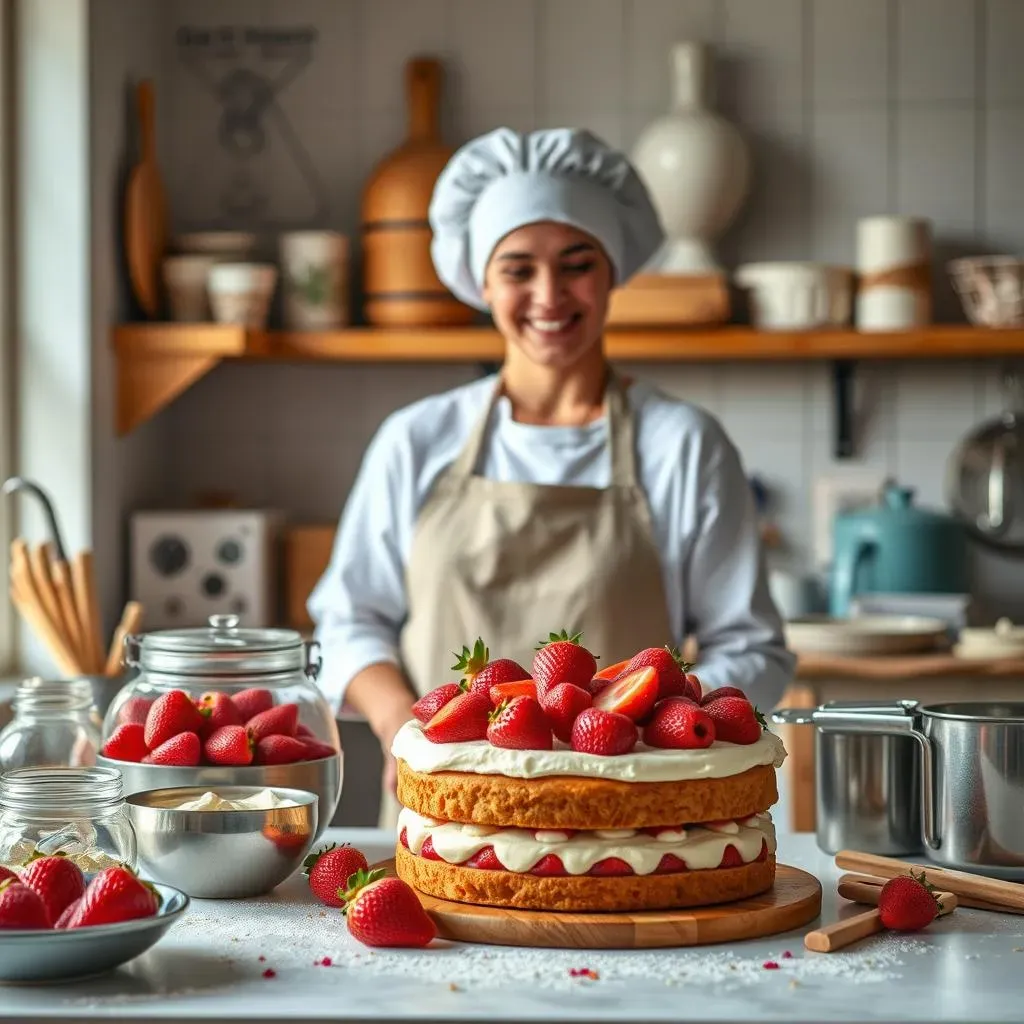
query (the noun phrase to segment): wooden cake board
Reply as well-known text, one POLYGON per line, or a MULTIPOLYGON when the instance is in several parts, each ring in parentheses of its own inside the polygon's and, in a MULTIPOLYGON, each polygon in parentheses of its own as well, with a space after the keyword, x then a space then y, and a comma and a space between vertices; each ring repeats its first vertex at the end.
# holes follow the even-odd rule
MULTIPOLYGON (((818 878, 800 869, 780 863, 773 887, 761 895, 732 903, 678 910, 613 913, 579 913, 518 910, 449 901, 417 891, 420 901, 436 923, 440 937, 463 942, 532 947, 595 949, 630 949, 696 946, 765 937, 802 927, 820 915, 822 891, 818 878)), ((394 859, 374 865, 394 875, 394 859)))

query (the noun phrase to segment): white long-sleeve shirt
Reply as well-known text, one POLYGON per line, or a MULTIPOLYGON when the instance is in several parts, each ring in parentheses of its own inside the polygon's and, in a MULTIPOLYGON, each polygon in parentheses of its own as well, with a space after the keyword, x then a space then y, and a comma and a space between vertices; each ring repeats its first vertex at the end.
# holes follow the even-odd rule
MULTIPOLYGON (((791 677, 796 659, 784 646, 781 620, 768 591, 752 494, 737 451, 716 419, 704 410, 662 393, 646 381, 633 381, 626 394, 636 423, 637 470, 651 510, 673 636, 665 640, 680 646, 687 635, 695 634, 700 652, 697 670, 705 687, 738 686, 766 712, 776 704, 791 677)), ((417 516, 436 479, 456 458, 485 409, 497 381, 493 375, 416 402, 390 414, 372 438, 341 518, 329 565, 307 601, 324 662, 319 685, 338 708, 350 680, 363 668, 381 661, 399 664, 399 632, 408 612, 404 576, 417 516)), ((495 403, 478 471, 487 477, 509 482, 606 487, 611 479, 606 418, 581 426, 538 426, 514 421, 507 397, 495 403)))

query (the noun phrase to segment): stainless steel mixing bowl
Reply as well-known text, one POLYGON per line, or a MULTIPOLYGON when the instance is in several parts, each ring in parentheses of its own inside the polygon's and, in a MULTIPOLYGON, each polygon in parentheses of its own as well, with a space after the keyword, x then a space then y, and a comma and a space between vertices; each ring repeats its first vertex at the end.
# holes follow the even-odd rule
MULTIPOLYGON (((293 874, 300 866, 315 841, 318 819, 318 797, 308 791, 270 786, 277 795, 297 805, 263 810, 181 810, 177 805, 204 795, 207 786, 180 788, 166 788, 134 793, 126 799, 136 834, 140 869, 157 881, 174 886, 194 898, 244 898, 267 893, 293 874)), ((261 787, 217 786, 214 791, 224 799, 235 800, 259 793, 261 787)))

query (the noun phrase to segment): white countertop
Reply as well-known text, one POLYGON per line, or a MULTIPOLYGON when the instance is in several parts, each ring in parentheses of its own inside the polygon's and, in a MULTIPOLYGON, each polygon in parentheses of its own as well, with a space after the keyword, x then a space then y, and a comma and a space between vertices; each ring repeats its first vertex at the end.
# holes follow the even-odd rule
MULTIPOLYGON (((194 901, 186 917, 152 950, 108 976, 68 986, 0 988, 0 1019, 67 1021, 102 1018, 137 1022, 200 1021, 671 1021, 1020 1021, 1024 943, 1024 917, 960 909, 916 935, 881 935, 834 954, 806 953, 801 932, 730 945, 655 951, 560 951, 436 943, 425 951, 370 950, 349 938, 341 914, 312 900, 302 875, 296 875, 268 897, 245 901, 194 901), (596 969, 598 981, 570 977, 570 968, 596 969), (330 956, 331 966, 316 966, 313 962, 330 956), (762 967, 769 959, 780 964, 777 970, 762 967)), ((830 858, 819 852, 811 835, 779 836, 781 861, 808 869, 823 881, 823 921, 836 919, 835 869, 830 858)), ((354 843, 373 861, 391 854, 390 835, 375 829, 330 830, 327 839, 354 843)))

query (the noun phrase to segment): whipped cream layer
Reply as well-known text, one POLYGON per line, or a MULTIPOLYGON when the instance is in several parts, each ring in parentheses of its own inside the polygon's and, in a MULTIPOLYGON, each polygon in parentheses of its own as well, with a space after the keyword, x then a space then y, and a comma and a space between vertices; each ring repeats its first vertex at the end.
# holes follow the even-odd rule
POLYGON ((766 842, 769 854, 775 854, 776 840, 771 814, 765 812, 737 821, 684 826, 659 830, 657 834, 629 829, 567 832, 502 828, 438 821, 403 808, 398 819, 399 836, 405 830, 408 849, 418 856, 428 837, 436 854, 445 862, 455 865, 463 863, 487 847, 493 847, 495 855, 508 871, 523 873, 530 871, 543 857, 552 854, 558 857, 569 875, 584 875, 600 861, 615 857, 627 863, 637 875, 652 875, 665 855, 672 854, 684 863, 689 870, 713 869, 719 866, 728 846, 734 846, 744 863, 755 862, 766 842))
POLYGON ((765 730, 755 743, 744 746, 716 740, 709 748, 683 750, 656 748, 640 743, 629 754, 608 756, 578 752, 556 739, 556 749, 550 751, 498 748, 486 740, 442 744, 432 742, 423 735, 421 723, 412 718, 398 730, 390 752, 418 773, 453 771, 521 778, 552 776, 580 776, 627 782, 661 782, 730 777, 761 765, 781 767, 786 756, 785 746, 778 736, 765 730))

